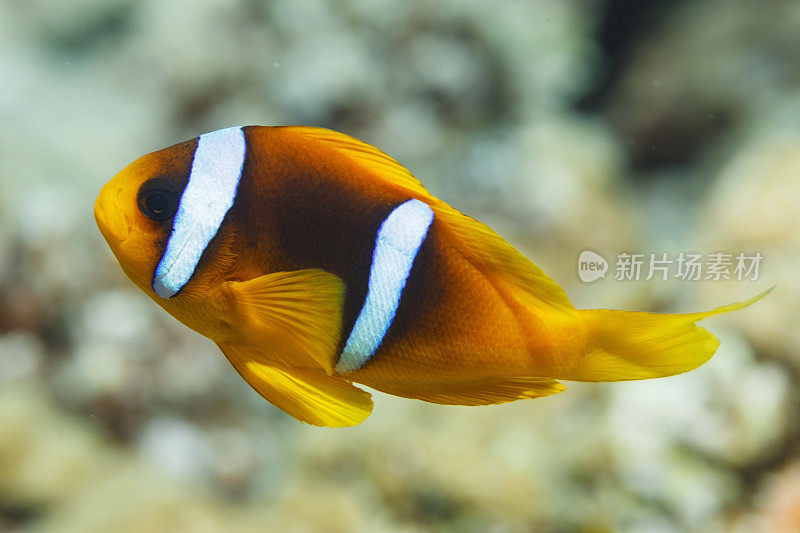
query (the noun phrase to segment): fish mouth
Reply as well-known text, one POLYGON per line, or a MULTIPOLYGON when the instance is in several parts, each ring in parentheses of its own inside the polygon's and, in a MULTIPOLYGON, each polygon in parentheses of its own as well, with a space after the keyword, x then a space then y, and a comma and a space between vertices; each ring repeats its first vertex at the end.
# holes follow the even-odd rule
POLYGON ((97 225, 106 240, 110 243, 114 243, 118 244, 126 240, 130 233, 130 229, 126 219, 115 205, 111 205, 107 202, 102 202, 99 196, 94 207, 94 214, 97 225))

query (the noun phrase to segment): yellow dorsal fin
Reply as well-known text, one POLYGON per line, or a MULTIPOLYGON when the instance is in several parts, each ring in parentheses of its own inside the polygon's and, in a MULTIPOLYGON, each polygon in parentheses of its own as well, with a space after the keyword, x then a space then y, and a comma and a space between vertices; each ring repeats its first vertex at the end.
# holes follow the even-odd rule
POLYGON ((370 394, 342 379, 305 369, 262 363, 263 355, 246 346, 220 343, 218 345, 231 363, 244 380, 268 401, 300 421, 319 426, 336 427, 354 426, 365 420, 372 413, 373 403, 370 394))
POLYGON ((293 133, 327 144, 331 147, 343 153, 381 178, 407 189, 417 195, 430 195, 421 182, 397 161, 377 148, 345 134, 323 128, 304 126, 291 126, 286 128, 293 133))
POLYGON ((545 272, 498 235, 488 226, 460 212, 443 202, 438 200, 432 206, 437 217, 444 222, 457 238, 459 251, 503 291, 527 307, 547 306, 570 312, 575 310, 562 287, 550 278, 545 272))
POLYGON ((291 366, 321 367, 328 374, 332 375, 341 326, 341 315, 345 288, 343 282, 335 275, 316 269, 288 272, 277 272, 242 282, 226 282, 222 287, 229 304, 229 311, 223 318, 233 326, 246 343, 291 366))
POLYGON ((461 383, 450 383, 441 385, 436 393, 415 394, 411 397, 434 403, 452 405, 487 405, 504 403, 524 399, 542 397, 558 393, 567 389, 563 384, 553 379, 532 377, 512 377, 510 378, 489 378, 461 383))
POLYGON ((486 225, 462 213, 430 194, 420 181, 398 162, 380 150, 345 134, 321 128, 295 126, 287 128, 296 133, 327 144, 349 157, 378 178, 405 189, 410 196, 425 202, 434 210, 436 216, 455 236, 455 245, 461 253, 503 291, 527 307, 544 305, 567 311, 575 310, 564 290, 537 266, 486 225))

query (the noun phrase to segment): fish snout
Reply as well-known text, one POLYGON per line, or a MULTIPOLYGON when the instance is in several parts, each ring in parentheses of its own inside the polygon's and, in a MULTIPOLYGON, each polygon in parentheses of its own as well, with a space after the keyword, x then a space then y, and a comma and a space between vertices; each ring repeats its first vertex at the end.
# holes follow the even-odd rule
POLYGON ((104 199, 102 192, 96 201, 94 207, 94 216, 99 229, 108 242, 120 243, 128 238, 130 230, 127 220, 124 215, 113 202, 104 199))

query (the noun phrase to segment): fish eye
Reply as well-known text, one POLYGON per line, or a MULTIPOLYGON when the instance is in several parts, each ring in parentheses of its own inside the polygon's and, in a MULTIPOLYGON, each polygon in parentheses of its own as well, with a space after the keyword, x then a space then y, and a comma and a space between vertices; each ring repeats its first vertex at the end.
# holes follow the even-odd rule
POLYGON ((137 204, 140 211, 148 218, 155 221, 164 221, 172 218, 175 214, 178 208, 179 198, 174 186, 171 181, 163 178, 154 178, 144 183, 139 190, 137 200, 137 204))

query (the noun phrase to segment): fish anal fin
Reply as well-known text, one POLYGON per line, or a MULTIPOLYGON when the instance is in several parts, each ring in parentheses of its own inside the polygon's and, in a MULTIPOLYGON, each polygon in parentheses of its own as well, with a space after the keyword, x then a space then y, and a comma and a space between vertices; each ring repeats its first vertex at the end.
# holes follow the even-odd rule
POLYGON ((371 394, 353 385, 346 380, 306 369, 275 364, 264 364, 262 355, 247 346, 219 343, 218 345, 233 366, 246 382, 268 401, 300 421, 317 426, 336 427, 354 426, 362 422, 371 414, 373 406, 371 394))
POLYGON ((246 344, 263 349, 290 366, 319 366, 328 374, 332 375, 341 326, 341 315, 345 289, 342 281, 338 276, 316 269, 287 272, 276 272, 241 282, 226 282, 223 287, 230 308, 225 319, 244 340, 246 344))
POLYGON ((489 378, 463 383, 443 384, 435 393, 416 393, 403 395, 433 403, 452 405, 465 405, 469 406, 499 404, 524 399, 543 397, 565 391, 566 387, 561 383, 553 379, 534 377, 507 377, 505 378, 489 378))

